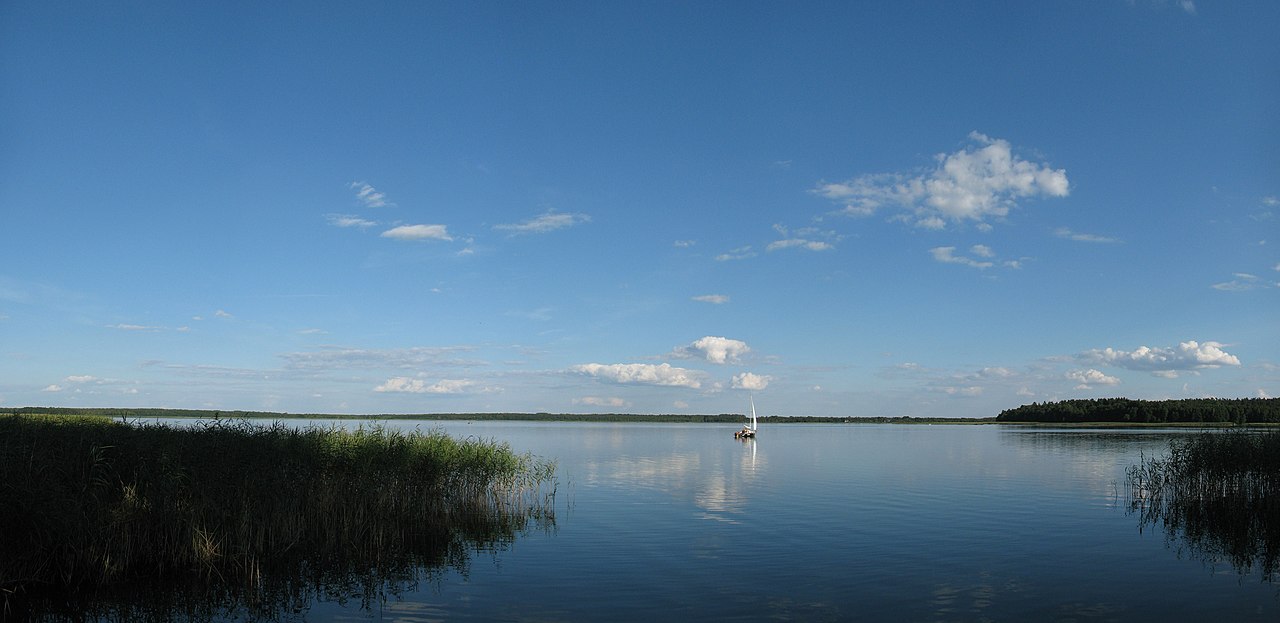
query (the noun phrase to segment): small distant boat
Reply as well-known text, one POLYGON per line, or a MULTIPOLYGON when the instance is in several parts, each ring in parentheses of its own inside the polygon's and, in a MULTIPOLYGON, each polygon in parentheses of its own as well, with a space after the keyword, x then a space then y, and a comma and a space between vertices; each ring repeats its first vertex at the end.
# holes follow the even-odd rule
POLYGON ((743 425, 743 429, 734 433, 735 439, 746 439, 755 437, 758 427, 756 412, 753 397, 751 399, 751 425, 743 425))

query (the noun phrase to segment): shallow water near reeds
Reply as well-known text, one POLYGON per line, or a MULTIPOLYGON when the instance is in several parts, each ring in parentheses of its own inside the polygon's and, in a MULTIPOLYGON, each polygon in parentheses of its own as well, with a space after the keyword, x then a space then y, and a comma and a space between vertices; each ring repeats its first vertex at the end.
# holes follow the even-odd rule
MULTIPOLYGON (((465 569, 447 568, 420 582, 401 585, 399 595, 327 597, 291 607, 295 617, 307 620, 444 620, 629 621, 672 620, 1067 621, 1280 620, 1278 587, 1231 565, 1195 557, 1156 525, 1142 525, 1126 503, 1125 469, 1146 457, 1163 453, 1171 437, 1195 433, 1187 430, 1062 430, 1001 426, 851 425, 766 425, 755 440, 735 441, 731 426, 694 424, 388 421, 388 428, 442 428, 454 436, 508 441, 513 449, 558 461, 554 524, 525 531, 502 549, 475 553, 465 569)), ((349 419, 337 425, 354 428, 361 422, 349 419)))

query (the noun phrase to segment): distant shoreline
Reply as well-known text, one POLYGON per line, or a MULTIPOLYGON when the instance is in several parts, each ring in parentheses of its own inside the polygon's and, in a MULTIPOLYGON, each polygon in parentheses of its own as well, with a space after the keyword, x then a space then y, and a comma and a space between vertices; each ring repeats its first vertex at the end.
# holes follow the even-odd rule
MULTIPOLYGON (((412 414, 336 414, 251 411, 143 408, 139 409, 114 408, 36 407, 0 407, 0 414, 91 416, 128 419, 133 418, 182 418, 214 420, 219 419, 242 419, 385 420, 456 421, 504 421, 678 423, 740 424, 747 415, 731 413, 709 414, 545 413, 434 413, 412 414)), ((898 423, 921 424, 982 424, 995 423, 995 418, 925 418, 908 416, 886 417, 788 416, 765 416, 759 418, 761 422, 794 424, 813 423, 898 423)))
MULTIPOLYGON (((433 413, 411 414, 336 414, 225 410, 173 409, 152 408, 0 407, 0 415, 32 414, 74 416, 94 416, 118 419, 144 419, 163 418, 213 420, 282 420, 287 419, 340 420, 478 421, 581 422, 602 423, 679 423, 702 424, 740 424, 746 416, 732 413, 712 414, 539 413, 433 413)), ((984 418, 945 418, 868 416, 852 417, 824 416, 764 416, 759 421, 770 424, 835 424, 980 425, 995 424, 1033 428, 1130 428, 1266 426, 1274 423, 1202 420, 1158 422, 1093 420, 1073 421, 1019 421, 1008 417, 1009 411, 1000 416, 984 418)))

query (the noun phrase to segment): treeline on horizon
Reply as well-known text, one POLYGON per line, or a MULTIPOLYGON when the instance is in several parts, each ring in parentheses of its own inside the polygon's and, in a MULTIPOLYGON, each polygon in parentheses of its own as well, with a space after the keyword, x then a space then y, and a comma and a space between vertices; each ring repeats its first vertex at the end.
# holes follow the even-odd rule
POLYGON ((1098 399, 1082 399, 1030 404, 1003 411, 996 417, 996 422, 1007 423, 1029 422, 1044 423, 1074 423, 1095 422, 1118 423, 1230 423, 1239 425, 1252 424, 1280 423, 1280 398, 1253 398, 1231 399, 1209 398, 1152 401, 1121 398, 1098 399))
MULTIPOLYGON (((355 415, 270 412, 260 411, 145 408, 134 409, 124 408, 32 407, 0 408, 0 414, 31 414, 77 416, 97 416, 123 419, 138 418, 257 419, 334 419, 494 421, 629 422, 673 423, 725 423, 742 424, 747 417, 743 414, 636 414, 614 413, 447 413, 425 414, 377 414, 355 415)), ((757 418, 763 423, 942 423, 993 422, 993 418, 930 418, 906 416, 886 417, 784 416, 771 415, 757 418)))

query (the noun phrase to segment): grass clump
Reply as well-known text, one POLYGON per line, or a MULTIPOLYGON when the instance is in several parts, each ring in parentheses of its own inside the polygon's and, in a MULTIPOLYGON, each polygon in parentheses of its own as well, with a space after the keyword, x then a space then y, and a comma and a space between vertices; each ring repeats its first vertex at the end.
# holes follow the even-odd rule
POLYGON ((506 444, 476 439, 457 440, 439 431, 404 433, 375 426, 348 432, 334 428, 294 429, 279 423, 264 427, 243 421, 216 420, 189 427, 127 424, 102 417, 0 416, 0 589, 7 598, 33 594, 84 595, 112 587, 161 583, 192 585, 251 596, 274 591, 296 600, 298 588, 325 579, 340 584, 356 576, 402 577, 414 568, 465 567, 470 551, 503 547, 532 520, 554 521, 548 506, 555 493, 554 463, 512 452, 506 444))
POLYGON ((1280 574, 1280 431, 1234 431, 1206 432, 1188 438, 1171 440, 1168 454, 1164 457, 1148 458, 1128 469, 1127 478, 1130 490, 1130 510, 1139 514, 1143 525, 1163 525, 1167 538, 1179 542, 1194 555, 1209 563, 1228 562, 1241 574, 1258 573, 1264 581, 1274 582, 1280 574))

